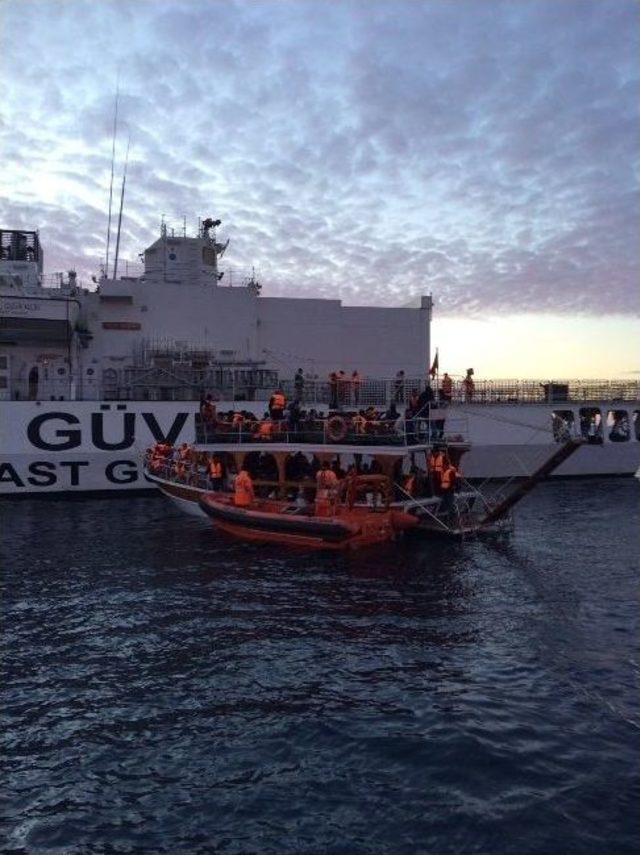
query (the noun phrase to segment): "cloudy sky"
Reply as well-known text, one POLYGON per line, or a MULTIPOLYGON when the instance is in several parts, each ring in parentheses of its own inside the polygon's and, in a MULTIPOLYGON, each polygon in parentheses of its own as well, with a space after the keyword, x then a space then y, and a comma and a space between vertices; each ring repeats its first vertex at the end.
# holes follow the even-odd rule
POLYGON ((594 334, 629 340, 606 371, 617 373, 640 368, 633 346, 639 312, 640 210, 638 191, 640 39, 640 5, 634 0, 472 0, 355 0, 234 0, 100 0, 0 0, 1 70, 5 84, 0 109, 2 160, 0 220, 5 227, 40 227, 48 272, 75 267, 83 279, 96 272, 104 256, 115 85, 120 76, 119 172, 129 131, 132 143, 123 231, 124 257, 131 259, 156 236, 162 214, 177 225, 210 215, 223 219, 222 236, 232 238, 226 262, 243 271, 255 264, 267 295, 339 297, 352 304, 404 305, 424 293, 434 293, 442 337, 451 348, 461 336, 450 323, 464 320, 467 342, 476 328, 485 341, 488 321, 513 332, 522 320, 536 340, 546 316, 570 339, 582 373, 589 373, 594 334))

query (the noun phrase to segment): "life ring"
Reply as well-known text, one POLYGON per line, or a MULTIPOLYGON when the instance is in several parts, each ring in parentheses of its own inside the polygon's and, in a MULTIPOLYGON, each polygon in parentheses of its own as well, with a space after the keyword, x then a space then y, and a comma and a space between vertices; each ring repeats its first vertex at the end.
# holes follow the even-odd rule
POLYGON ((326 432, 328 439, 332 442, 337 443, 341 442, 346 438, 348 431, 348 426, 345 420, 339 416, 333 416, 326 422, 326 432))

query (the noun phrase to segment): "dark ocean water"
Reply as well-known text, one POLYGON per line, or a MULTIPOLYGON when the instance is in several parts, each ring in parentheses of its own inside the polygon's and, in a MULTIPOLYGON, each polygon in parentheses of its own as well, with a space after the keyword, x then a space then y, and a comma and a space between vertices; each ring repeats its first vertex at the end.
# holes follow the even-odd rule
POLYGON ((3 505, 2 852, 303 853, 608 853, 620 855, 640 851, 640 724, 638 608, 640 486, 635 480, 599 480, 545 484, 518 509, 515 533, 507 543, 413 543, 344 559, 237 545, 183 515, 161 498, 8 503, 3 505))

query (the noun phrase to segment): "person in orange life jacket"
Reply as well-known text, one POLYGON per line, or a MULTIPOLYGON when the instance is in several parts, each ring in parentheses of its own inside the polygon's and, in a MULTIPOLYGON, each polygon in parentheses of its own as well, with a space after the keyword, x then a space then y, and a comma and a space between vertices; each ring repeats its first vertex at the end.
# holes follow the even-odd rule
POLYGON ((434 446, 430 452, 427 461, 430 491, 432 496, 436 496, 440 493, 441 485, 441 480, 445 465, 445 455, 443 450, 438 446, 434 446))
POLYGON ((209 477, 212 489, 218 491, 222 489, 223 479, 223 471, 222 464, 218 456, 216 455, 209 461, 208 470, 209 477))
POLYGON ((279 387, 272 395, 269 401, 269 412, 270 416, 273 421, 279 421, 283 419, 284 411, 286 404, 286 399, 281 389, 279 387))
POLYGON ((258 423, 256 432, 253 437, 263 441, 268 441, 272 439, 273 435, 274 424, 269 417, 269 413, 265 413, 263 420, 258 423))
POLYGON ((331 470, 327 461, 324 461, 320 469, 316 475, 316 485, 315 514, 318 516, 330 516, 333 500, 338 484, 338 478, 334 471, 331 470))
POLYGON ((442 401, 447 403, 451 402, 452 398, 453 388, 453 382, 451 377, 445 372, 442 379, 441 388, 441 397, 442 401))
POLYGON ((447 456, 445 460, 445 465, 442 473, 441 482, 441 489, 442 495, 441 510, 445 513, 449 513, 453 510, 454 504, 454 495, 459 472, 447 456))
POLYGON ((234 480, 234 504, 238 507, 248 507, 254 502, 255 498, 253 483, 248 471, 243 467, 234 480))

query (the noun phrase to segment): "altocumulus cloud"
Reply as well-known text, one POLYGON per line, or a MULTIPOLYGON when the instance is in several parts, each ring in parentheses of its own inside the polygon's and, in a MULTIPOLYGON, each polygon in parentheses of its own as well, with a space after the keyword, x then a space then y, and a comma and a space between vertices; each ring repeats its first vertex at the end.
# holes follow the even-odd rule
POLYGON ((270 2, 104 2, 7 0, 0 6, 3 74, 8 81, 0 108, 3 160, 1 218, 6 227, 40 227, 50 270, 77 267, 83 276, 95 271, 103 257, 115 80, 120 71, 120 158, 130 131, 132 149, 123 241, 126 256, 133 258, 156 235, 160 217, 221 216, 232 243, 231 262, 259 268, 267 294, 336 296, 353 303, 405 304, 422 293, 434 292, 443 312, 637 313, 640 214, 638 192, 640 9, 634 0, 438 2, 270 2))

